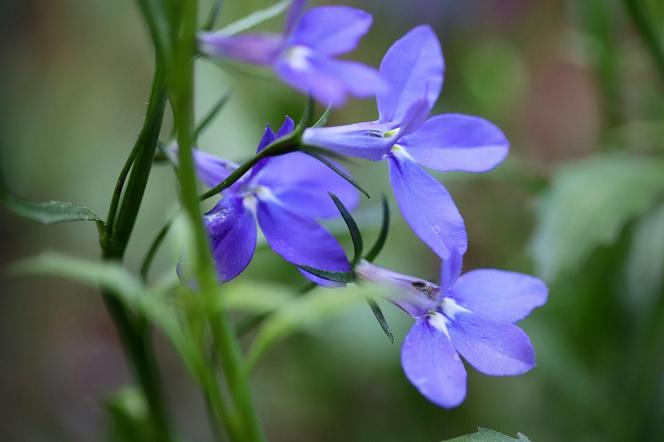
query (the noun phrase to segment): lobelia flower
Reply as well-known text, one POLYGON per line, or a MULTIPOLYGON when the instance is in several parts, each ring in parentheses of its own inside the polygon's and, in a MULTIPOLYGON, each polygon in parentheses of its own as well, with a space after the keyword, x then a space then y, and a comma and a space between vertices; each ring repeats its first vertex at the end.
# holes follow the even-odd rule
MULTIPOLYGON (((228 281, 240 274, 247 266, 252 258, 256 247, 257 221, 269 246, 287 261, 296 265, 305 265, 331 271, 350 271, 350 265, 341 246, 335 238, 318 223, 315 219, 340 216, 337 208, 328 196, 328 192, 333 192, 350 208, 357 206, 359 197, 355 188, 326 166, 306 154, 296 152, 263 159, 238 181, 222 192, 222 198, 216 206, 203 217, 215 260, 220 281, 228 281)), ((238 165, 195 149, 194 158, 198 176, 206 185, 213 187, 224 180, 238 165)), ((294 122, 288 117, 275 136, 268 124, 256 151, 261 150, 275 139, 293 131, 294 122)), ((309 279, 322 285, 337 285, 305 272, 300 271, 309 279)))
POLYGON ((372 23, 372 16, 365 11, 343 6, 320 6, 300 14, 304 1, 295 0, 291 7, 284 34, 263 33, 235 35, 225 35, 223 31, 199 33, 198 40, 201 51, 212 56, 221 56, 272 68, 284 82, 305 93, 310 94, 325 105, 339 106, 344 103, 348 94, 358 97, 370 97, 387 88, 376 70, 361 63, 336 59, 333 57, 352 51, 358 44, 360 39, 369 29, 372 23))
POLYGON ((444 61, 437 37, 429 26, 418 26, 394 43, 383 58, 379 72, 391 88, 377 95, 378 121, 333 127, 305 129, 303 136, 304 144, 322 147, 340 154, 377 161, 385 160, 389 161, 391 182, 397 202, 404 217, 418 237, 443 259, 448 259, 453 253, 464 254, 467 248, 467 236, 463 220, 448 191, 435 179, 423 170, 420 165, 440 171, 484 172, 490 170, 503 160, 508 152, 509 144, 502 132, 493 124, 479 117, 456 114, 443 114, 427 118, 439 95, 443 81, 444 61))
POLYGON ((415 323, 408 333, 402 345, 401 362, 407 378, 427 399, 440 406, 450 408, 462 404, 466 394, 466 371, 459 355, 483 374, 496 376, 519 375, 527 372, 535 366, 534 350, 528 336, 515 323, 546 302, 548 289, 540 279, 519 273, 490 269, 473 270, 460 276, 461 260, 460 255, 455 255, 443 266, 440 285, 387 270, 363 261, 355 268, 358 278, 395 289, 397 293, 391 294, 389 300, 415 318, 415 323))

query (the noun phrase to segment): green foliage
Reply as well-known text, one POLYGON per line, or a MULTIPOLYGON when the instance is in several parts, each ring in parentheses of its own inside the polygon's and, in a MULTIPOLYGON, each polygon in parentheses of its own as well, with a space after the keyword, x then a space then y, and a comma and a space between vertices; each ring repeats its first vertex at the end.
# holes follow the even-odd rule
POLYGON ((258 332, 249 350, 248 363, 252 367, 261 355, 276 342, 306 326, 310 326, 343 309, 363 298, 361 292, 356 289, 349 289, 338 292, 324 292, 295 299, 268 317, 258 332))
POLYGON ((260 24, 281 14, 286 11, 292 2, 292 0, 283 0, 263 9, 257 10, 249 15, 226 26, 218 32, 228 35, 233 35, 247 30, 260 24))
POLYGON ((126 388, 115 393, 108 399, 104 403, 105 409, 108 414, 109 422, 109 435, 108 439, 113 442, 143 442, 152 439, 150 432, 151 426, 146 401, 139 391, 133 388, 126 388))
POLYGON ((531 246, 539 274, 550 280, 556 278, 561 272, 580 266, 596 246, 612 244, 624 226, 631 220, 651 207, 664 190, 664 161, 623 155, 603 155, 569 164, 559 169, 555 175, 550 189, 538 206, 538 223, 531 246))
POLYGON ((664 278, 664 205, 659 205, 655 210, 639 220, 635 226, 632 241, 625 265, 625 276, 626 292, 629 296, 627 303, 638 310, 643 311, 653 305, 657 296, 662 293, 664 278))
POLYGON ((479 428, 477 432, 452 439, 447 440, 446 442, 511 442, 515 441, 522 442, 529 442, 529 439, 525 436, 519 433, 515 439, 493 430, 483 428, 479 428))
POLYGON ((16 214, 23 217, 45 224, 50 224, 77 221, 94 221, 98 223, 102 223, 100 217, 94 213, 91 209, 74 203, 59 201, 36 202, 21 198, 13 195, 4 189, 0 189, 0 203, 16 214))

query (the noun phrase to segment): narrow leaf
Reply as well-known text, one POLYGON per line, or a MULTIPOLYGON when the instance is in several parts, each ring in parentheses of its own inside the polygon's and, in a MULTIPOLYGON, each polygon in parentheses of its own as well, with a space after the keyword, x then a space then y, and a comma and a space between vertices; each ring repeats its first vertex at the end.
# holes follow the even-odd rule
POLYGON ((335 282, 346 283, 352 282, 355 280, 355 276, 353 272, 340 272, 323 270, 312 267, 305 265, 299 265, 298 267, 314 275, 327 280, 335 282))
POLYGON ((59 276, 94 287, 100 286, 114 293, 126 302, 132 302, 143 293, 144 288, 140 281, 133 276, 130 272, 118 264, 114 263, 93 261, 77 258, 61 254, 48 252, 17 262, 9 267, 10 274, 19 275, 42 275, 59 276))
POLYGON ((338 167, 326 157, 316 152, 311 151, 307 149, 301 151, 319 161, 336 173, 342 178, 352 185, 363 194, 368 198, 370 198, 370 196, 353 178, 338 167))
POLYGON ((315 101, 313 96, 309 95, 302 115, 295 128, 291 135, 296 138, 300 140, 302 134, 307 127, 309 127, 314 114, 315 106, 315 101))
POLYGON ((245 31, 279 15, 286 11, 292 2, 292 0, 285 0, 274 4, 266 8, 258 10, 241 19, 230 24, 218 31, 220 33, 224 35, 233 35, 245 31))
POLYGON ((324 111, 323 113, 312 127, 316 128, 323 127, 327 124, 329 117, 331 113, 332 107, 328 105, 324 111))
POLYGON ((386 241, 389 229, 390 218, 390 214, 388 201, 385 195, 382 195, 382 204, 383 214, 381 228, 378 236, 374 244, 369 251, 365 256, 365 259, 371 263, 380 253, 386 241))
POLYGON ((104 401, 104 408, 108 414, 109 424, 109 436, 111 441, 118 442, 139 442, 151 439, 151 428, 152 424, 149 417, 148 407, 144 397, 137 388, 129 387, 115 393, 109 398, 104 401))
POLYGON ((58 201, 36 202, 21 198, 11 194, 4 189, 0 189, 0 202, 11 211, 18 215, 44 224, 48 224, 77 221, 94 221, 102 224, 101 218, 90 209, 74 203, 58 201))
POLYGON ((203 119, 198 125, 195 130, 195 140, 201 134, 214 119, 218 114, 226 105, 231 95, 230 90, 221 96, 217 101, 214 106, 210 109, 203 119))
POLYGON ((214 0, 209 13, 206 21, 203 27, 203 31, 210 31, 215 25, 219 17, 221 10, 222 4, 222 0, 214 0))
POLYGON ((274 343, 306 326, 310 326, 339 311, 361 298, 356 291, 336 291, 332 293, 323 292, 318 295, 298 298, 288 305, 268 317, 258 332, 249 350, 248 365, 253 366, 260 356, 274 343))
POLYGON ((373 299, 366 299, 375 317, 379 323, 382 329, 392 344, 394 342, 394 336, 380 307, 373 299))
POLYGON ((352 262, 353 267, 359 262, 362 257, 363 245, 362 236, 357 224, 348 210, 345 206, 339 199, 337 196, 330 192, 329 194, 345 222, 348 228, 353 244, 354 250, 352 262))

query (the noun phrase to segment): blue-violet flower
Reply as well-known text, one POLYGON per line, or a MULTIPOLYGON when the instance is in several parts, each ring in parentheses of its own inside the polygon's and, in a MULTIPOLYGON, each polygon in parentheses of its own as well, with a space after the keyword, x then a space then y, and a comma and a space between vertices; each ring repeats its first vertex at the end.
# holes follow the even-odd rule
POLYGON ((427 399, 440 406, 450 408, 462 404, 466 394, 466 371, 459 355, 483 374, 496 376, 519 375, 527 372, 535 366, 534 350, 528 336, 515 323, 546 302, 548 290, 545 284, 537 278, 518 273, 491 269, 473 270, 460 276, 461 256, 455 255, 443 266, 440 285, 387 270, 363 261, 355 269, 359 278, 395 289, 395 293, 389 294, 391 301, 416 319, 415 323, 404 340, 401 352, 401 362, 407 378, 427 399))
MULTIPOLYGON (((316 219, 340 216, 337 209, 327 194, 332 191, 351 209, 358 204, 359 196, 354 187, 326 166, 306 154, 296 152, 263 159, 238 181, 222 192, 222 199, 203 218, 210 241, 220 281, 231 280, 242 272, 252 259, 256 246, 257 233, 256 222, 258 222, 269 246, 287 261, 296 265, 305 265, 329 271, 350 271, 350 265, 340 244, 316 219)), ((198 150, 194 150, 194 159, 199 179, 212 188, 225 179, 238 165, 198 150)), ((287 134, 294 129, 294 122, 288 117, 275 136, 268 124, 258 146, 258 152, 277 138, 287 134)), ((307 278, 322 285, 337 285, 301 270, 307 278)))
POLYGON ((225 57, 272 68, 283 81, 304 93, 313 95, 317 100, 326 105, 340 106, 344 103, 348 94, 362 98, 372 96, 387 89, 385 82, 379 77, 377 70, 357 62, 336 59, 333 57, 352 51, 358 44, 360 39, 369 29, 372 23, 372 16, 365 11, 343 6, 320 6, 299 14, 304 2, 297 0, 292 5, 284 34, 265 33, 226 35, 221 31, 200 33, 198 37, 200 50, 209 55, 225 57))
POLYGON ((390 176, 396 199, 404 217, 418 237, 443 259, 448 259, 453 253, 464 254, 467 248, 467 236, 463 220, 449 193, 440 183, 421 168, 420 164, 439 171, 485 172, 494 167, 504 159, 508 152, 509 144, 502 132, 493 124, 479 117, 456 114, 443 114, 427 118, 440 93, 443 81, 444 61, 439 41, 430 26, 418 26, 392 45, 380 65, 379 75, 391 86, 388 90, 377 95, 378 121, 334 127, 305 129, 303 143, 325 148, 340 154, 375 160, 389 160, 390 176))

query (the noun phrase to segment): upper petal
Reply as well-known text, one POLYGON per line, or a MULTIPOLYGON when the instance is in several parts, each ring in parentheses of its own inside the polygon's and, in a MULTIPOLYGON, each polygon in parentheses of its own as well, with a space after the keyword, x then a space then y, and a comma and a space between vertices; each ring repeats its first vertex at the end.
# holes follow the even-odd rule
POLYGON ((454 249, 447 259, 442 260, 440 276, 440 292, 441 296, 445 296, 447 293, 449 288, 455 284, 461 272, 463 263, 463 256, 454 249))
POLYGON ((217 32, 203 32, 198 34, 198 43, 201 51, 209 55, 225 57, 234 59, 249 63, 266 66, 274 64, 283 48, 284 41, 282 36, 277 34, 255 34, 227 35, 217 32))
POLYGON ((400 122, 408 109, 415 100, 425 98, 430 112, 438 97, 442 87, 444 67, 444 62, 440 44, 433 30, 428 26, 418 26, 394 43, 389 49, 383 59, 379 71, 381 76, 391 88, 377 95, 377 103, 381 121, 391 121, 400 122))
POLYGON ((375 95, 387 87, 375 69, 360 63, 342 60, 336 60, 323 54, 318 54, 306 48, 296 46, 285 51, 279 59, 276 69, 283 81, 304 93, 310 94, 324 105, 339 106, 345 103, 348 94, 361 98, 364 98, 375 95))
MULTIPOLYGON (((210 187, 214 187, 230 175, 239 165, 231 161, 221 158, 198 149, 192 149, 192 153, 195 167, 198 178, 205 184, 210 187)), ((165 149, 165 152, 174 163, 178 163, 178 147, 174 144, 165 149)))
MULTIPOLYGON (((300 152, 295 152, 289 154, 267 158, 260 173, 256 178, 256 182, 269 188, 276 197, 289 209, 307 217, 316 218, 336 217, 340 214, 327 192, 332 192, 351 210, 359 204, 359 193, 351 184, 315 158, 300 152)), ((337 167, 343 170, 342 166, 336 164, 337 167)))
POLYGON ((342 6, 322 6, 313 8, 303 14, 293 27, 288 38, 288 43, 292 45, 302 45, 310 47, 322 54, 331 55, 337 55, 351 51, 357 46, 360 40, 368 31, 372 23, 372 16, 363 10, 342 6))
POLYGON ((453 319, 449 324, 448 329, 455 348, 465 359, 479 371, 485 374, 498 376, 509 375, 520 375, 532 369, 535 365, 535 356, 533 347, 526 333, 515 325, 507 322, 499 321, 472 313, 457 312, 453 319))
POLYGON ((453 171, 484 172, 493 168, 505 158, 509 149, 509 143, 500 129, 485 119, 478 117, 456 114, 445 114, 435 116, 429 119, 414 132, 403 137, 399 143, 407 148, 410 155, 421 164, 440 171, 453 171))
POLYGON ((443 259, 450 259, 453 253, 463 255, 467 248, 467 236, 463 220, 449 192, 436 180, 419 167, 411 158, 397 151, 389 156, 390 162, 390 177, 396 200, 405 219, 418 237, 443 259))
POLYGON ((395 124, 372 122, 365 122, 356 124, 332 127, 314 128, 307 128, 303 134, 303 144, 310 145, 326 149, 335 153, 347 156, 362 158, 375 161, 381 160, 389 151, 395 140, 383 137, 383 133, 394 128, 395 124))
POLYGON ((295 265, 305 265, 324 270, 345 272, 350 270, 350 265, 343 249, 335 237, 317 223, 314 219, 303 216, 292 211, 273 199, 259 199, 257 210, 258 221, 268 243, 272 249, 286 260, 295 265))
POLYGON ((532 310, 546 303, 548 292, 547 286, 540 279, 520 273, 491 269, 480 269, 468 272, 462 275, 450 289, 447 295, 453 298, 462 306, 474 312, 500 321, 513 322, 519 321, 529 315, 532 310))
POLYGON ((203 220, 209 239, 219 278, 223 282, 230 280, 238 275, 247 267, 253 256, 256 244, 256 221, 252 213, 245 208, 241 198, 230 196, 222 199, 211 211, 204 215, 203 220))
POLYGON ((418 318, 406 337, 402 346, 401 355, 401 361, 405 374, 410 381, 427 399, 440 406, 447 408, 458 406, 463 402, 466 394, 466 371, 459 357, 445 333, 431 324, 427 318, 418 318))

